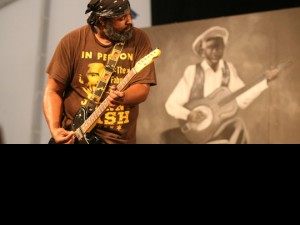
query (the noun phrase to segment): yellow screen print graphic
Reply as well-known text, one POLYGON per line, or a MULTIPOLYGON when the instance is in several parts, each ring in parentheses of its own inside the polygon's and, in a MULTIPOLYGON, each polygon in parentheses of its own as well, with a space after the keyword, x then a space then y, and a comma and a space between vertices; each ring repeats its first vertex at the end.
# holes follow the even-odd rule
MULTIPOLYGON (((97 86, 105 67, 102 63, 92 63, 87 66, 89 67, 87 73, 86 72, 87 83, 85 83, 82 77, 82 75, 79 76, 79 82, 84 85, 83 90, 86 94, 86 99, 81 102, 81 106, 86 106, 88 102, 88 100, 92 99, 93 95, 93 93, 97 90, 97 86)), ((99 118, 97 123, 106 127, 113 129, 122 130, 122 125, 130 123, 129 122, 129 117, 130 111, 126 111, 124 106, 120 106, 116 108, 108 108, 106 113, 105 114, 102 118, 102 120, 99 118)), ((117 80, 118 81, 120 82, 124 79, 117 79, 113 78, 115 85, 117 80)))
POLYGON ((92 99, 93 93, 98 90, 96 90, 100 76, 102 73, 104 69, 104 65, 100 63, 92 63, 88 65, 89 68, 86 74, 86 79, 87 77, 88 82, 85 84, 82 78, 82 75, 80 75, 80 79, 79 82, 84 85, 87 86, 82 88, 87 95, 87 99, 81 102, 82 106, 84 106, 88 103, 88 99, 92 99))

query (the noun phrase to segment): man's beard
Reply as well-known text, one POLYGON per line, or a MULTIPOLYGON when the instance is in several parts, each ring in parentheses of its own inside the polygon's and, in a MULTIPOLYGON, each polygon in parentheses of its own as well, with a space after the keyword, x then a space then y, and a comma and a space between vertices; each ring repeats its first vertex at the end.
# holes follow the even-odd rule
MULTIPOLYGON (((113 28, 112 23, 108 22, 105 27, 104 30, 105 35, 111 40, 117 42, 124 42, 132 38, 133 32, 132 25, 127 25, 130 26, 130 31, 124 32, 126 31, 117 31, 113 28)), ((128 29, 128 28, 129 27, 125 28, 128 29)))

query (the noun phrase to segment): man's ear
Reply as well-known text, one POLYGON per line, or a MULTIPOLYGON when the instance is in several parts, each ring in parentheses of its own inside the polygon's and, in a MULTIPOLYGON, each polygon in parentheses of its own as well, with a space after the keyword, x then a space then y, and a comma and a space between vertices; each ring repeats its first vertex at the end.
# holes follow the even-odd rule
POLYGON ((203 56, 204 51, 204 47, 206 46, 202 45, 205 43, 201 40, 199 43, 198 47, 198 51, 200 56, 203 56))

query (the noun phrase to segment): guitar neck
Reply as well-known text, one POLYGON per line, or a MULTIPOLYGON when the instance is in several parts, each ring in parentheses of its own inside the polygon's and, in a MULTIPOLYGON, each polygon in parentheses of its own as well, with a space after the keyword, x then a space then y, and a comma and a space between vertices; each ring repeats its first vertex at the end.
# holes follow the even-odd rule
MULTIPOLYGON (((263 75, 252 81, 249 84, 226 97, 222 100, 219 103, 220 106, 224 106, 226 104, 230 102, 240 95, 247 91, 247 90, 251 88, 265 79, 266 79, 266 74, 263 74, 263 75)), ((277 65, 277 67, 269 71, 268 72, 269 75, 274 76, 284 69, 288 68, 290 66, 294 63, 294 60, 290 59, 290 60, 283 62, 277 65)))
POLYGON ((220 106, 223 106, 227 104, 232 101, 245 92, 251 88, 265 79, 265 75, 263 75, 252 81, 248 84, 242 88, 234 92, 230 95, 222 99, 219 103, 220 106))
POLYGON ((131 68, 131 70, 122 81, 117 87, 118 92, 119 91, 123 91, 125 89, 129 82, 137 73, 134 67, 132 70, 131 68))

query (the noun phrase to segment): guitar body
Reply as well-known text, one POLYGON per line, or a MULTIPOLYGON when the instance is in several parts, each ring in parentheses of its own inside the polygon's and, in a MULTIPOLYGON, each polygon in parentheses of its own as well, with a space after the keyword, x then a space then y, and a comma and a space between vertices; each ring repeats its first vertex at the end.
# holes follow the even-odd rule
POLYGON ((199 123, 195 123, 189 122, 185 123, 181 129, 182 133, 186 136, 188 140, 195 144, 203 144, 213 138, 215 133, 222 123, 236 115, 239 108, 235 100, 233 100, 225 104, 221 104, 221 101, 228 96, 232 94, 230 90, 224 87, 219 88, 206 98, 198 100, 193 101, 186 105, 187 108, 192 111, 201 111, 205 115, 205 119, 199 123))
MULTIPOLYGON (((72 130, 75 131, 79 128, 80 128, 83 123, 85 122, 88 117, 88 113, 86 108, 84 107, 82 107, 76 114, 72 122, 72 130)), ((88 133, 82 136, 84 137, 80 140, 76 139, 75 144, 103 144, 103 141, 92 134, 90 133, 88 133)), ((53 138, 51 138, 49 142, 49 144, 57 144, 53 138)))

